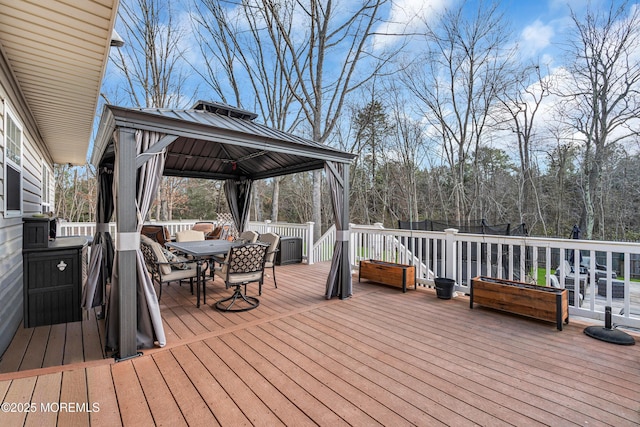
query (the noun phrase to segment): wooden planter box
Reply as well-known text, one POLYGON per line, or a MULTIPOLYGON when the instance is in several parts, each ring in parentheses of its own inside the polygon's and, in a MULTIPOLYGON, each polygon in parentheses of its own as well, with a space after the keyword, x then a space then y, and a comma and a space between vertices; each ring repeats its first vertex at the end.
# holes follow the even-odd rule
POLYGON ((520 282, 484 277, 476 277, 471 280, 470 301, 471 310, 474 303, 491 308, 543 320, 556 322, 558 330, 562 330, 563 321, 568 324, 569 320, 568 307, 568 290, 532 285, 520 282))
POLYGON ((415 270, 415 266, 381 261, 373 260, 361 260, 359 266, 359 280, 366 279, 375 282, 401 288, 405 293, 407 288, 412 286, 416 290, 415 270))

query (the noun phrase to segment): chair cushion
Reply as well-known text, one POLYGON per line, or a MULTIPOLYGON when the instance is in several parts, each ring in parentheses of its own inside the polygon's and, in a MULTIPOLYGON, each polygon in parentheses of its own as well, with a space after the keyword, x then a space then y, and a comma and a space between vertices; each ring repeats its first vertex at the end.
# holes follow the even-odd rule
MULTIPOLYGON (((161 247, 159 243, 152 241, 146 242, 151 248, 158 263, 164 263, 168 262, 164 254, 162 246, 161 247)), ((164 264, 159 264, 159 268, 162 274, 163 275, 171 273, 172 270, 170 265, 164 264)))
POLYGON ((200 231, 192 230, 185 230, 176 232, 176 242, 197 241, 205 241, 205 236, 204 232, 200 231))
POLYGON ((210 233, 209 232, 208 238, 213 239, 218 239, 222 236, 221 235, 223 229, 222 226, 216 226, 214 230, 210 233))
POLYGON ((171 268, 176 269, 189 269, 188 263, 188 259, 184 257, 177 255, 165 248, 161 248, 165 257, 168 262, 173 263, 182 263, 180 264, 175 264, 170 266, 171 268))
POLYGON ((166 274, 163 273, 162 278, 162 282, 168 282, 185 279, 189 278, 193 278, 197 276, 197 272, 194 263, 193 268, 189 268, 180 270, 172 270, 170 273, 166 274))
POLYGON ((265 233, 260 235, 259 241, 263 243, 270 244, 266 254, 265 261, 265 267, 269 268, 273 267, 274 258, 278 248, 280 240, 280 236, 274 233, 265 233))
POLYGON ((245 240, 246 243, 254 243, 257 241, 258 237, 259 236, 257 232, 249 230, 243 232, 239 235, 239 239, 245 240))
MULTIPOLYGON (((235 284, 255 281, 259 281, 262 277, 262 270, 257 272, 247 273, 237 273, 229 274, 228 281, 229 284, 235 284)), ((224 267, 215 269, 215 274, 220 277, 226 280, 227 279, 226 270, 224 267)))
POLYGON ((213 223, 205 222, 201 222, 194 224, 191 229, 195 231, 201 231, 205 233, 206 234, 212 232, 214 228, 214 224, 213 223))

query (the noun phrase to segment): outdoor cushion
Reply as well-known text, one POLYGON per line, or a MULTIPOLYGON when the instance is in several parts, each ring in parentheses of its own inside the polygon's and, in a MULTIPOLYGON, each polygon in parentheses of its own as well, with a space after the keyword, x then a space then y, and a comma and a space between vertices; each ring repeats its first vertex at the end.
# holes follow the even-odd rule
POLYGON ((145 243, 151 248, 158 263, 160 263, 159 268, 163 276, 172 273, 171 265, 165 264, 168 262, 163 250, 162 246, 158 243, 154 241, 143 235, 141 235, 141 242, 145 243))
POLYGON ((176 233, 176 242, 199 241, 205 241, 205 236, 204 232, 200 231, 192 230, 184 230, 176 233))
POLYGON ((165 248, 161 248, 164 255, 167 261, 171 263, 182 263, 180 264, 175 264, 170 267, 177 269, 188 269, 189 267, 187 263, 189 261, 185 257, 179 256, 165 248))

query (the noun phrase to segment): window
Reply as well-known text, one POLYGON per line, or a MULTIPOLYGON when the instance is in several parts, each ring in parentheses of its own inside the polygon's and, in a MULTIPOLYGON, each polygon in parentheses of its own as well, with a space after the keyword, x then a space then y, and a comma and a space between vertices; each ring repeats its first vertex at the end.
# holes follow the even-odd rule
POLYGON ((7 107, 5 110, 5 127, 4 131, 5 143, 5 169, 4 185, 5 203, 5 216, 22 216, 22 128, 19 123, 7 107))
POLYGON ((41 197, 42 213, 47 213, 52 211, 51 183, 52 180, 51 175, 51 171, 49 167, 43 162, 42 169, 42 193, 41 197))

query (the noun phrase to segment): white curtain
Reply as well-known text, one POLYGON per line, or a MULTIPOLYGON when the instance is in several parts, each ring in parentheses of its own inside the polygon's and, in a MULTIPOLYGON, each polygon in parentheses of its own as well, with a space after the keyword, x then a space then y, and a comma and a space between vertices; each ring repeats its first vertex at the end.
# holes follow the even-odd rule
MULTIPOLYGON (((156 294, 151 277, 147 274, 143 256, 138 244, 136 251, 137 279, 137 348, 151 348, 154 344, 161 347, 167 344, 156 294)), ((140 232, 155 196, 162 177, 166 155, 166 150, 163 151, 152 157, 138 169, 136 187, 137 231, 140 232)), ((117 256, 114 263, 107 321, 107 347, 111 349, 117 349, 118 345, 119 322, 118 309, 118 289, 120 285, 117 275, 117 256)), ((155 132, 136 130, 135 135, 137 154, 139 155, 159 141, 163 135, 155 132)), ((118 165, 117 161, 114 170, 114 182, 117 182, 118 165)), ((114 187, 114 192, 117 201, 117 192, 114 187)), ((116 140, 115 146, 117 151, 118 145, 116 140)))

